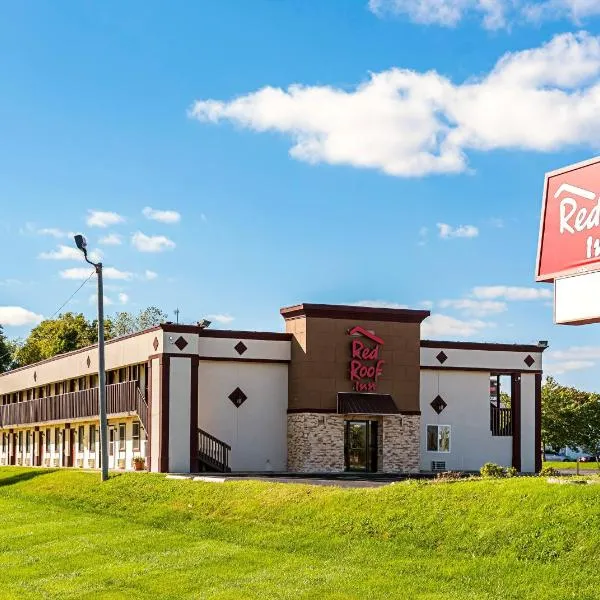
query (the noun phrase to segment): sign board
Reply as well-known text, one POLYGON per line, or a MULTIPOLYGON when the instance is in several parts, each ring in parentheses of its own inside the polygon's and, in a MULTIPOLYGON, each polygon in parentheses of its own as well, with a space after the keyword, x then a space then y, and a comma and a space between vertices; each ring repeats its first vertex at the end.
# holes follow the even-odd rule
POLYGON ((594 272, 565 277, 556 279, 554 285, 554 321, 558 324, 580 325, 598 322, 600 318, 600 270, 594 272))
POLYGON ((357 392, 375 392, 377 388, 377 379, 383 372, 383 365, 385 361, 380 359, 380 349, 385 342, 373 333, 359 326, 355 326, 347 333, 355 338, 351 341, 351 359, 349 367, 350 379, 353 384, 353 390, 357 392))
POLYGON ((591 160, 566 167, 546 174, 542 206, 537 259, 536 280, 550 282, 563 276, 600 270, 600 157, 591 160))

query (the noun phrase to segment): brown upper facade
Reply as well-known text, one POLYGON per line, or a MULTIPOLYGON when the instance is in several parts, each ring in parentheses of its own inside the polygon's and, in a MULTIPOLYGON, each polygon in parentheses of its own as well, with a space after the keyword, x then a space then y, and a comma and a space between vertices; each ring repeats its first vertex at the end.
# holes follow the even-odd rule
POLYGON ((289 375, 289 411, 336 412, 338 392, 361 392, 390 394, 400 412, 412 413, 419 411, 420 359, 420 324, 431 313, 422 310, 394 309, 318 304, 303 304, 281 309, 286 325, 286 332, 293 334, 289 375))

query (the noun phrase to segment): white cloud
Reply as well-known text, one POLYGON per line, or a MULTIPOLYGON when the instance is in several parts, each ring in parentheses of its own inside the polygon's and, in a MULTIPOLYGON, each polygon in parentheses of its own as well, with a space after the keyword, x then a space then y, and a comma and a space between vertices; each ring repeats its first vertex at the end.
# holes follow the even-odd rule
POLYGON ((57 239, 73 237, 74 233, 65 231, 55 228, 42 228, 37 230, 36 229, 36 233, 40 235, 48 235, 57 238, 57 239))
POLYGON ((452 337, 470 337, 479 334, 485 329, 493 327, 495 324, 479 320, 464 320, 441 314, 433 314, 422 322, 421 330, 423 336, 431 338, 439 336, 452 337))
POLYGON ((492 314, 497 314, 507 310, 507 306, 505 302, 490 300, 478 300, 470 298, 464 298, 455 300, 449 299, 440 301, 439 306, 442 308, 452 308, 467 314, 481 317, 492 314))
POLYGON ((146 270, 144 274, 145 279, 148 280, 153 280, 157 278, 158 276, 159 275, 155 272, 150 270, 146 270))
POLYGON ((214 314, 212 315, 208 315, 208 319, 223 324, 228 324, 232 322, 235 318, 232 316, 228 314, 214 314))
MULTIPOLYGON (((47 252, 43 252, 38 255, 38 258, 46 260, 69 260, 84 261, 84 257, 82 252, 76 248, 71 246, 59 245, 57 250, 47 252)), ((91 261, 96 262, 101 260, 101 254, 98 249, 88 253, 88 256, 91 261)))
POLYGON ((405 16, 415 23, 426 24, 433 24, 448 27, 454 27, 462 20, 470 17, 481 18, 483 27, 492 30, 510 27, 512 23, 532 22, 536 23, 545 20, 568 20, 577 24, 584 18, 600 14, 600 0, 546 0, 542 1, 524 0, 369 0, 369 9, 377 16, 383 18, 387 16, 405 16))
POLYGON ((157 236, 148 236, 140 231, 134 233, 131 240, 133 246, 141 252, 155 253, 174 248, 176 244, 173 241, 166 237, 161 235, 157 236))
POLYGON ((544 370, 551 375, 559 375, 570 371, 582 370, 597 366, 597 362, 600 358, 600 346, 574 346, 560 350, 549 350, 545 355, 544 370))
POLYGON ((504 286, 499 285, 497 286, 482 286, 473 288, 472 294, 475 298, 482 299, 502 299, 510 301, 519 301, 536 300, 546 298, 552 298, 552 292, 549 288, 541 287, 532 288, 530 287, 504 286))
POLYGON ((99 239, 98 243, 105 245, 120 245, 122 242, 121 236, 115 233, 111 233, 99 239))
POLYGON ((109 226, 121 223, 125 221, 124 217, 114 212, 99 211, 93 210, 88 210, 88 215, 86 219, 87 226, 105 228, 109 226))
POLYGON ((123 305, 128 303, 129 299, 129 298, 128 294, 122 292, 118 294, 118 298, 120 303, 123 304, 123 305))
POLYGON ((14 306, 0 306, 0 325, 7 326, 19 326, 37 324, 43 320, 43 315, 35 313, 22 307, 14 306))
MULTIPOLYGON (((109 306, 114 304, 113 300, 109 297, 105 295, 104 298, 104 304, 105 306, 109 306)), ((94 304, 97 303, 98 296, 97 294, 94 294, 90 295, 89 300, 90 304, 94 304)))
POLYGON ((172 210, 157 210, 150 207, 146 207, 142 210, 142 214, 148 219, 157 221, 168 224, 176 223, 180 221, 181 217, 180 213, 176 211, 172 210))
POLYGON ((592 361, 578 360, 566 360, 568 361, 550 362, 544 363, 544 369, 547 375, 560 375, 569 371, 582 370, 594 367, 596 363, 592 361))
POLYGON ((437 223, 440 238, 444 239, 455 238, 470 238, 479 236, 479 231, 477 227, 470 225, 462 225, 457 227, 453 227, 444 223, 437 223))
MULTIPOLYGON (((88 278, 93 271, 85 267, 79 268, 72 268, 64 270, 60 272, 60 277, 64 279, 75 280, 83 280, 88 278)), ((112 267, 103 267, 103 273, 104 279, 111 280, 130 280, 133 276, 133 274, 129 272, 124 272, 112 267)))
POLYGON ((367 81, 350 90, 328 86, 291 85, 288 89, 266 87, 229 101, 199 100, 189 110, 190 117, 206 122, 228 121, 258 132, 272 131, 285 134, 293 141, 290 153, 293 158, 311 163, 326 163, 376 169, 393 176, 412 177, 435 173, 454 173, 467 171, 467 152, 472 151, 490 151, 496 149, 513 149, 548 152, 576 146, 598 148, 600 136, 600 121, 596 116, 600 99, 600 38, 583 33, 557 35, 549 43, 533 49, 504 54, 488 74, 457 83, 434 71, 419 72, 398 68, 371 74, 367 81))

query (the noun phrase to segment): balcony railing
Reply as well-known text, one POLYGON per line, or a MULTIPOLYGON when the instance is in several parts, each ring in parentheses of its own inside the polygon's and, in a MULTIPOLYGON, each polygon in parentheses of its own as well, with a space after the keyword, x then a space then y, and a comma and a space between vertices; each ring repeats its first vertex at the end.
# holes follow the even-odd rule
POLYGON ((490 428, 493 436, 512 436, 512 413, 510 408, 499 408, 490 404, 490 428))
MULTIPOLYGON (((92 417, 98 417, 99 413, 98 398, 98 388, 90 389, 0 406, 0 427, 4 427, 45 422, 60 421, 67 421, 79 418, 92 417)), ((131 412, 137 412, 145 429, 147 421, 147 403, 136 381, 106 385, 107 411, 108 415, 131 412)))

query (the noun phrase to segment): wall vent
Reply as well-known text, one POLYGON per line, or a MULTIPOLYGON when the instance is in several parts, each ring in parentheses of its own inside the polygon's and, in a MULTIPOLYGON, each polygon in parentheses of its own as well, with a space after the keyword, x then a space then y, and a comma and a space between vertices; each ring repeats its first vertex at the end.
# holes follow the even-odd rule
POLYGON ((445 461, 432 461, 431 464, 431 471, 434 472, 442 472, 446 471, 446 465, 445 461))

